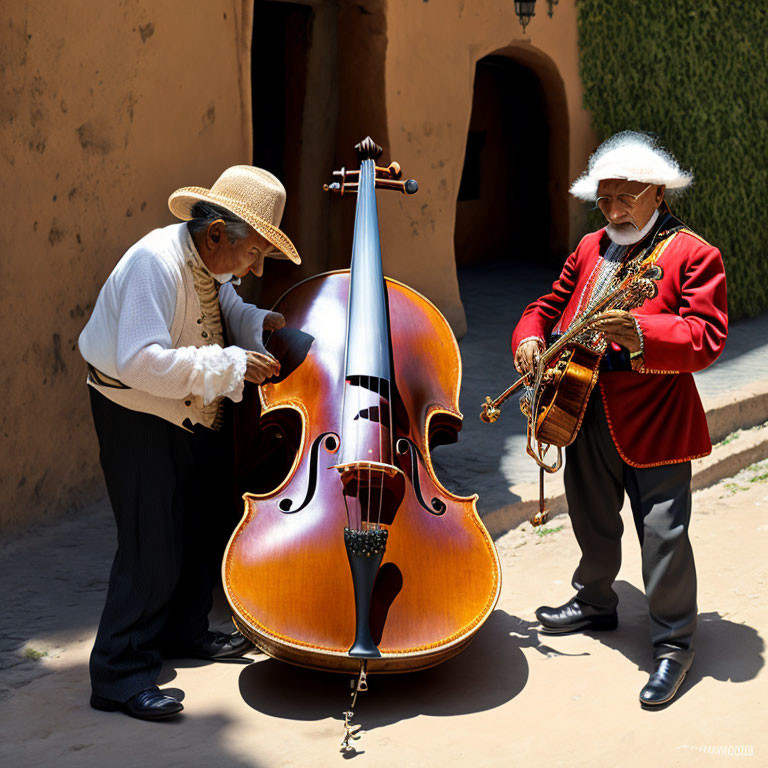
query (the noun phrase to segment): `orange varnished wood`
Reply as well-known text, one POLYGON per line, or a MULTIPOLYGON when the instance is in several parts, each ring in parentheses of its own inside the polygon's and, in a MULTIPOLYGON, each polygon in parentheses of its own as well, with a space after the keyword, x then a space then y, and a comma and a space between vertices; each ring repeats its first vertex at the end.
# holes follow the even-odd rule
POLYGON ((572 443, 578 433, 590 395, 597 379, 601 355, 578 344, 573 344, 568 346, 565 352, 551 368, 552 374, 551 379, 542 387, 541 406, 537 415, 536 439, 544 443, 555 446, 564 447, 572 443))
MULTIPOLYGON (((269 654, 291 662, 324 669, 356 670, 361 662, 346 655, 354 638, 355 612, 352 581, 342 533, 347 521, 340 473, 328 468, 337 462, 338 446, 321 444, 314 497, 303 510, 286 513, 278 505, 289 498, 295 510, 304 499, 311 476, 311 450, 318 437, 328 432, 340 434, 349 271, 320 275, 297 285, 275 307, 286 317, 287 329, 275 335, 268 346, 282 361, 281 379, 260 388, 264 419, 277 420, 293 408, 303 418, 303 433, 292 471, 278 488, 265 495, 246 494, 244 516, 229 542, 223 565, 225 590, 238 626, 269 654)), ((447 322, 433 305, 409 287, 387 279, 395 382, 393 402, 394 439, 407 438, 418 446, 425 462, 418 465, 418 481, 427 506, 434 497, 445 504, 444 514, 432 514, 418 502, 410 478, 389 526, 388 542, 372 602, 372 629, 382 657, 368 661, 369 672, 401 671, 429 666, 460 651, 494 608, 500 588, 499 564, 494 546, 475 509, 476 497, 453 496, 436 479, 429 455, 430 432, 458 430, 461 417, 457 407, 461 368, 457 345, 447 322)), ((410 456, 395 452, 393 460, 409 479, 412 468, 410 456)))

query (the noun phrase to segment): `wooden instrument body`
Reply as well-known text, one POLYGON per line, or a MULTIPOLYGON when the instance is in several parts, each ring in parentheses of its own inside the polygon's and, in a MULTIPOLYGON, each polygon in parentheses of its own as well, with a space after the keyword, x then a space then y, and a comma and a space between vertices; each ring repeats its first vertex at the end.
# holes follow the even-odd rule
POLYGON ((597 381, 600 363, 605 352, 606 342, 599 330, 599 323, 616 311, 628 312, 656 296, 664 270, 656 263, 676 234, 677 229, 662 233, 648 246, 623 266, 620 274, 587 314, 573 319, 566 333, 541 354, 535 374, 525 374, 496 399, 486 398, 479 418, 487 423, 496 422, 501 414, 500 405, 521 386, 527 384, 530 388, 520 401, 520 408, 528 422, 528 451, 543 471, 556 472, 562 464, 560 450, 555 464, 548 463, 543 457, 549 447, 563 448, 571 444, 578 433, 593 389, 597 381))
POLYGON ((544 371, 535 415, 536 423, 535 437, 539 442, 558 447, 569 446, 575 439, 579 431, 590 396, 597 380, 602 354, 575 342, 568 345, 556 360, 544 371))
MULTIPOLYGON (((340 473, 331 467, 337 463, 342 420, 346 310, 350 278, 347 270, 313 277, 292 288, 274 308, 286 317, 287 328, 272 335, 267 348, 282 362, 281 378, 260 388, 263 426, 285 436, 293 430, 298 443, 292 468, 276 489, 266 494, 246 494, 244 516, 230 539, 223 562, 223 584, 238 627, 270 656, 299 665, 337 671, 358 671, 361 660, 348 655, 355 636, 355 602, 343 534, 347 519, 340 473)), ((431 446, 454 441, 462 423, 457 401, 462 369, 457 344, 445 319, 427 299, 401 283, 386 278, 394 376, 391 404, 394 449, 392 462, 401 472, 388 487, 383 503, 389 538, 371 598, 371 633, 381 656, 367 661, 368 672, 397 672, 430 667, 460 652, 489 615, 498 599, 501 575, 495 547, 476 510, 476 497, 459 497, 446 490, 436 478, 430 458, 431 446)))

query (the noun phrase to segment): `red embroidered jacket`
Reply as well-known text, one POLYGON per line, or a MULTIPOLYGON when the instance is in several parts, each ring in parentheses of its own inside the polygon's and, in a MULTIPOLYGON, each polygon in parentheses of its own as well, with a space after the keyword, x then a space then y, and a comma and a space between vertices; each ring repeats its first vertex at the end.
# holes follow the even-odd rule
MULTIPOLYGON (((720 252, 691 232, 683 230, 676 233, 656 261, 664 269, 657 296, 632 312, 642 330, 644 355, 640 371, 601 370, 598 381, 614 443, 624 461, 636 468, 681 462, 706 455, 712 450, 704 411, 691 373, 709 366, 722 353, 727 335, 726 279, 720 252)), ((523 340, 533 337, 546 341, 555 324, 565 330, 588 294, 588 283, 610 241, 603 229, 585 236, 567 260, 550 293, 533 302, 525 309, 512 337, 513 354, 523 340)), ((665 210, 656 229, 658 233, 671 223, 681 224, 665 210)))

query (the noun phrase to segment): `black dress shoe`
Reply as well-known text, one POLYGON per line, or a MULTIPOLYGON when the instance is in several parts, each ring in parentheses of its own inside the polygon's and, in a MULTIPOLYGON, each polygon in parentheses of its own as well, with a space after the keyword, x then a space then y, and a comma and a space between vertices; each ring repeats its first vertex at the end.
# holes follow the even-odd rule
POLYGON ((183 710, 183 706, 179 700, 164 694, 156 687, 139 692, 125 702, 109 699, 93 694, 90 700, 91 707, 101 711, 120 711, 133 717, 145 720, 158 720, 170 717, 177 714, 183 710))
POLYGON ((569 602, 559 607, 553 608, 544 605, 538 609, 535 614, 540 623, 539 632, 546 634, 562 634, 586 630, 614 630, 618 625, 618 620, 616 612, 602 613, 592 606, 581 602, 576 598, 572 598, 569 602))
POLYGON ((217 631, 208 631, 188 648, 187 654, 193 657, 211 660, 219 660, 239 657, 244 653, 253 648, 252 643, 239 632, 235 631, 230 634, 217 631))
POLYGON ((648 682, 639 694, 639 700, 643 706, 659 706, 672 700, 683 682, 687 671, 680 662, 667 658, 656 660, 654 670, 650 676, 648 682))

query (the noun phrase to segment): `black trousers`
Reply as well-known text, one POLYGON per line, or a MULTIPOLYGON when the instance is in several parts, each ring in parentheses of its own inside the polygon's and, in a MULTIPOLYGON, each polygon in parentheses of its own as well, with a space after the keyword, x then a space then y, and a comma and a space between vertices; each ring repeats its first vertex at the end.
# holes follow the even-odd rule
POLYGON ((693 641, 697 618, 695 565, 688 532, 691 510, 691 462, 686 462, 647 468, 635 468, 623 461, 612 440, 600 394, 596 392, 591 399, 580 431, 574 443, 567 448, 564 481, 569 512, 582 555, 572 581, 579 600, 608 612, 615 610, 618 598, 612 586, 621 565, 621 540, 623 525, 619 512, 623 505, 625 490, 630 500, 636 531, 641 545, 642 571, 650 617, 652 641, 655 659, 672 658, 689 668, 693 658, 693 641))
POLYGON ((107 597, 90 660, 90 671, 93 693, 122 702, 155 683, 162 664, 161 649, 172 650, 190 644, 207 630, 212 598, 212 588, 218 578, 223 531, 216 524, 217 513, 226 505, 228 463, 224 435, 205 428, 190 433, 158 417, 125 409, 89 387, 93 418, 100 449, 100 459, 117 527, 117 549, 110 575, 107 597))

